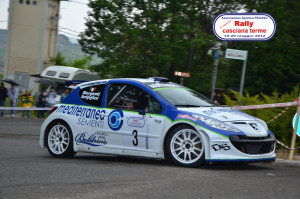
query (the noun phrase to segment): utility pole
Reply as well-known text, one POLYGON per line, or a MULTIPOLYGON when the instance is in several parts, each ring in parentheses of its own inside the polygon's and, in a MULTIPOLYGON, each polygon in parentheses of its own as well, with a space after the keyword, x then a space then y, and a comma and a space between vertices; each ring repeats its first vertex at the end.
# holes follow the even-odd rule
POLYGON ((215 52, 214 59, 214 67, 212 75, 212 84, 211 97, 212 102, 213 100, 214 94, 216 83, 217 76, 218 66, 219 54, 219 50, 218 48, 215 52))

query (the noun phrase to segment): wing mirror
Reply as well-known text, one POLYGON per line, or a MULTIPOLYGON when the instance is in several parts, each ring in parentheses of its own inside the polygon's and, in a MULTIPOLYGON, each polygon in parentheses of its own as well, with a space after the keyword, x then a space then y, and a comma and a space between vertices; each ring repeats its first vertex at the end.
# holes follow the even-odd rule
POLYGON ((140 115, 146 115, 146 111, 144 110, 139 110, 138 113, 140 115))

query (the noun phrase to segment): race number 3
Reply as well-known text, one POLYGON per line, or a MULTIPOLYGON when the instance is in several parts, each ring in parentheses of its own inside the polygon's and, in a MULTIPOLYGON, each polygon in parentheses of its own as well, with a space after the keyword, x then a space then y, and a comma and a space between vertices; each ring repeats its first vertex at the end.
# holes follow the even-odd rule
POLYGON ((134 140, 132 140, 132 142, 134 146, 138 146, 138 136, 137 138, 138 134, 138 131, 136 130, 135 129, 132 133, 133 137, 134 135, 134 140))

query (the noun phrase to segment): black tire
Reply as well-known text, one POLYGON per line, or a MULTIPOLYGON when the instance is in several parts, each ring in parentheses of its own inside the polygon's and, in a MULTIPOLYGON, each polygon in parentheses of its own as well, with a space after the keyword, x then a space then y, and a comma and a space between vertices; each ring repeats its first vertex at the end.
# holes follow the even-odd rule
POLYGON ((69 126, 64 122, 59 121, 52 124, 47 134, 46 140, 48 152, 54 157, 63 158, 68 158, 73 157, 76 153, 73 149, 73 137, 72 132, 69 126))
POLYGON ((172 132, 167 136, 165 146, 165 154, 166 158, 172 161, 175 165, 185 167, 191 167, 193 168, 201 166, 205 163, 205 159, 204 142, 202 137, 200 133, 191 127, 187 125, 181 125, 172 130, 172 132))

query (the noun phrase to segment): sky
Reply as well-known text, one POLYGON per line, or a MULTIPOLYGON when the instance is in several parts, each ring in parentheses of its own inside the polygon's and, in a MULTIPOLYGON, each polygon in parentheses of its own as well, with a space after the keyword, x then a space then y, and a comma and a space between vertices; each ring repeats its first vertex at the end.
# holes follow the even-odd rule
MULTIPOLYGON (((90 10, 87 5, 88 1, 89 0, 70 0, 68 1, 61 1, 60 6, 59 32, 59 34, 64 34, 70 37, 78 38, 77 36, 80 32, 84 31, 85 27, 84 22, 85 24, 85 19, 87 16, 87 12, 90 10)), ((7 29, 8 15, 8 9, 10 0, 0 0, 0 29, 7 29)))

